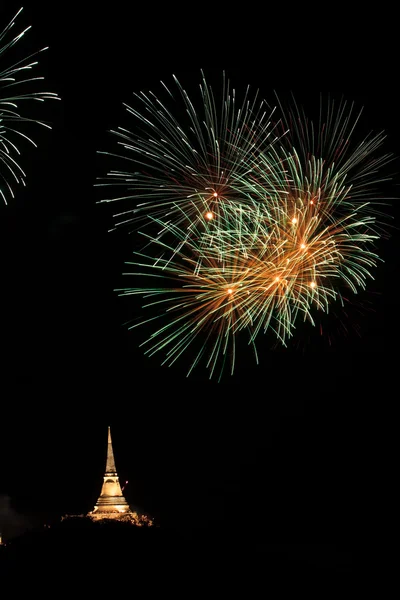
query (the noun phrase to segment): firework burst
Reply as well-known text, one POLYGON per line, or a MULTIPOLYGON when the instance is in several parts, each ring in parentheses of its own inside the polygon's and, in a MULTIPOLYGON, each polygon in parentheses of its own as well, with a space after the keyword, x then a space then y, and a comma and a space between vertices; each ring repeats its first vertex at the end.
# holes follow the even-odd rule
POLYGON ((231 204, 227 204, 225 213, 219 220, 219 224, 213 220, 204 227, 203 207, 193 206, 193 211, 197 211, 197 218, 193 218, 189 229, 153 218, 153 222, 163 229, 164 235, 153 237, 143 233, 152 254, 136 253, 136 260, 126 264, 137 266, 140 270, 125 274, 149 278, 151 286, 125 288, 120 291, 122 295, 141 295, 145 300, 145 306, 157 314, 132 325, 131 328, 160 319, 161 325, 143 345, 147 347, 146 354, 150 355, 162 351, 166 353, 165 363, 171 365, 190 347, 195 355, 189 374, 204 355, 207 359, 207 364, 213 373, 222 355, 224 361, 229 355, 233 369, 235 361, 235 335, 242 329, 247 329, 251 340, 251 318, 248 314, 246 299, 253 274, 248 250, 250 239, 254 237, 251 231, 236 231, 242 238, 238 246, 238 239, 234 237, 232 227, 238 216, 231 204), (225 223, 226 229, 221 229, 221 222, 229 218, 231 223, 225 223))
POLYGON ((33 58, 48 48, 44 48, 23 59, 6 66, 4 59, 11 53, 13 48, 23 37, 30 27, 27 28, 13 37, 12 32, 15 26, 15 20, 21 13, 22 7, 0 34, 0 194, 6 204, 9 197, 14 197, 14 186, 20 184, 25 185, 25 174, 19 162, 20 151, 19 147, 22 141, 27 141, 36 147, 35 143, 24 131, 27 123, 35 123, 51 129, 47 123, 30 117, 22 111, 22 106, 33 101, 38 101, 42 102, 49 99, 59 99, 56 93, 29 90, 44 78, 30 75, 31 70, 39 63, 33 58))
POLYGON ((259 335, 270 332, 283 347, 295 336, 297 325, 304 320, 316 325, 316 315, 330 312, 333 305, 344 305, 344 298, 365 289, 380 259, 375 244, 385 231, 382 184, 388 179, 380 174, 392 157, 388 155, 376 156, 384 140, 383 134, 371 135, 354 142, 354 132, 360 115, 342 101, 337 107, 329 101, 316 127, 296 105, 286 112, 280 103, 281 117, 271 122, 274 111, 255 110, 256 103, 245 103, 239 111, 235 109, 228 87, 224 86, 222 118, 217 119, 212 93, 203 79, 201 86, 204 120, 199 119, 187 95, 177 82, 189 122, 189 129, 185 130, 153 95, 141 97, 148 114, 132 113, 151 135, 140 132, 135 136, 125 131, 116 132, 130 156, 143 170, 131 176, 126 172, 112 172, 110 185, 122 185, 128 193, 123 197, 136 206, 122 215, 120 223, 134 223, 140 219, 151 228, 140 231, 145 244, 132 261, 134 284, 118 290, 121 295, 142 297, 144 311, 150 315, 130 323, 131 329, 146 324, 154 329, 142 344, 147 355, 164 354, 163 364, 171 365, 185 355, 189 362, 188 375, 203 360, 211 377, 228 363, 233 374, 240 343, 250 345, 258 363, 256 341, 259 335))
MULTIPOLYGON (((109 188, 115 193, 101 202, 124 202, 128 204, 128 210, 115 214, 116 226, 127 225, 136 227, 138 222, 146 221, 149 215, 181 225, 190 224, 192 217, 197 218, 198 207, 204 208, 204 217, 210 220, 219 216, 225 202, 235 201, 242 203, 246 201, 239 184, 239 177, 245 177, 251 163, 261 153, 272 149, 277 140, 275 129, 270 123, 273 112, 256 93, 252 97, 248 87, 240 103, 224 74, 221 97, 219 103, 204 77, 199 87, 201 101, 198 109, 176 77, 174 91, 162 83, 166 97, 163 101, 151 92, 135 94, 139 109, 124 105, 135 125, 135 133, 121 127, 112 131, 123 153, 100 153, 115 157, 138 170, 113 170, 97 185, 109 188)), ((281 176, 278 162, 270 172, 268 190, 275 193, 280 190, 281 176)), ((265 187, 268 178, 264 176, 265 187)))
POLYGON ((134 265, 140 269, 127 274, 139 281, 146 277, 152 283, 119 289, 121 295, 140 295, 144 301, 143 309, 152 311, 153 316, 137 321, 131 328, 148 323, 162 322, 144 343, 146 354, 165 353, 164 364, 172 365, 183 353, 193 357, 188 375, 203 357, 212 377, 219 364, 223 369, 228 359, 233 373, 236 357, 236 340, 244 331, 258 363, 256 339, 259 333, 272 332, 283 346, 293 337, 298 319, 307 320, 314 324, 313 312, 320 310, 328 313, 330 304, 341 297, 341 289, 347 287, 356 293, 358 285, 363 287, 378 259, 375 253, 366 248, 376 237, 358 231, 368 226, 369 218, 355 214, 334 223, 325 223, 306 206, 301 210, 298 206, 294 217, 293 204, 276 197, 276 202, 240 205, 225 202, 223 216, 204 225, 203 208, 196 206, 198 213, 188 229, 153 218, 157 226, 164 232, 163 236, 145 234, 147 254, 138 251, 136 260, 127 264, 134 265))

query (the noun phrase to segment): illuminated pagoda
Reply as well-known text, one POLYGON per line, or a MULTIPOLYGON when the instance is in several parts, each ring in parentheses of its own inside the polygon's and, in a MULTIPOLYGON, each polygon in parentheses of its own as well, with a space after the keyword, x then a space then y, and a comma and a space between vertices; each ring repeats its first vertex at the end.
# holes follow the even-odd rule
POLYGON ((87 514, 88 517, 95 521, 110 519, 121 521, 127 521, 135 525, 153 525, 152 519, 145 515, 132 511, 123 494, 116 469, 110 427, 108 427, 108 440, 106 468, 101 492, 93 511, 87 514))
POLYGON ((129 522, 133 525, 140 526, 153 526, 154 522, 152 518, 146 514, 136 512, 132 510, 125 498, 119 482, 119 478, 116 470, 110 427, 108 427, 108 440, 106 466, 101 493, 92 511, 86 514, 72 515, 64 515, 61 520, 73 518, 89 518, 93 521, 100 521, 109 520, 129 522))
POLYGON ((93 511, 87 515, 92 518, 97 519, 111 518, 118 519, 123 516, 131 513, 129 505, 124 496, 119 482, 119 478, 116 469, 112 444, 111 431, 108 426, 108 442, 106 468, 101 492, 93 511))

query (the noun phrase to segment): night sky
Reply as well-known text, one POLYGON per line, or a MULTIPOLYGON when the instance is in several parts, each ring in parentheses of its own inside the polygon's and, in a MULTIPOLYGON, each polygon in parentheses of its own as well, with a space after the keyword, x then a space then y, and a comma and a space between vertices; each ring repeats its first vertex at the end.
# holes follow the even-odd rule
MULTIPOLYGON (((27 6, 18 20, 20 29, 31 24, 33 29, 23 40, 25 54, 47 45, 51 47, 40 59, 40 73, 46 76, 46 90, 57 92, 63 101, 44 103, 42 117, 52 122, 53 131, 31 130, 39 149, 24 148, 21 161, 27 173, 27 189, 18 188, 14 202, 0 208, 2 309, 0 313, 2 357, 0 403, 2 467, 0 486, 3 510, 20 523, 29 518, 17 514, 87 512, 98 498, 105 461, 107 425, 112 426, 117 467, 121 481, 130 480, 126 492, 129 502, 153 513, 164 525, 223 526, 257 524, 266 533, 263 541, 350 544, 358 477, 367 471, 366 458, 382 435, 380 427, 396 382, 399 298, 394 283, 398 272, 399 236, 395 229, 391 239, 379 245, 384 262, 366 294, 359 296, 364 308, 350 307, 345 336, 336 318, 325 320, 332 338, 331 346, 309 327, 303 328, 300 347, 272 351, 269 339, 260 344, 261 365, 241 354, 234 377, 227 375, 220 384, 208 381, 207 371, 200 366, 188 380, 184 366, 160 367, 158 358, 143 358, 136 336, 121 326, 127 314, 124 301, 115 295, 124 261, 129 259, 130 241, 124 233, 107 233, 112 223, 110 207, 95 203, 101 198, 93 183, 107 170, 107 161, 95 152, 114 148, 109 129, 130 123, 121 105, 142 89, 159 90, 159 80, 171 82, 172 73, 190 89, 200 83, 200 68, 217 87, 224 68, 236 89, 249 84, 273 103, 273 89, 284 95, 292 91, 305 106, 318 103, 320 92, 344 97, 365 108, 360 127, 362 133, 385 130, 389 136, 383 150, 399 154, 400 125, 391 35, 367 36, 371 23, 361 22, 351 35, 340 19, 309 35, 294 22, 282 24, 283 15, 272 15, 263 36, 253 31, 256 14, 206 17, 203 6, 190 14, 140 7, 132 14, 128 2, 100 3, 93 12, 76 2, 27 6)), ((16 11, 10 2, 0 4, 0 29, 16 11)), ((397 158, 391 170, 399 171, 397 158)))

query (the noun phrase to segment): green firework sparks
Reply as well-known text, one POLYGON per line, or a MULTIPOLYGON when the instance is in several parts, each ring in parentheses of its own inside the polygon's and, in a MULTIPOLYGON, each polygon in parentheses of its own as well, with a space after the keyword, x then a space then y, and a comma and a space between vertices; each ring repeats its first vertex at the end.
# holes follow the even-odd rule
POLYGON ((30 117, 29 112, 24 110, 33 102, 42 102, 49 99, 59 99, 56 93, 41 91, 36 91, 36 87, 44 77, 31 75, 32 70, 37 66, 39 62, 34 58, 48 48, 44 48, 19 61, 6 64, 9 56, 12 62, 13 47, 24 38, 23 37, 30 28, 29 27, 13 37, 13 31, 16 19, 21 13, 22 7, 0 34, 0 195, 6 204, 8 198, 14 197, 14 187, 21 184, 25 186, 25 174, 19 160, 21 143, 26 141, 35 146, 35 142, 25 132, 27 124, 35 123, 45 127, 52 128, 46 123, 30 117))
MULTIPOLYGON (((191 219, 197 212, 196 206, 202 206, 209 215, 220 212, 225 201, 244 202, 245 197, 240 188, 238 177, 245 177, 252 159, 273 148, 277 140, 276 125, 270 124, 273 112, 259 96, 257 92, 252 96, 248 87, 240 101, 227 79, 223 77, 222 91, 219 103, 203 75, 199 90, 199 110, 175 77, 173 90, 162 84, 166 98, 162 100, 151 92, 134 94, 138 109, 125 105, 135 130, 133 132, 121 127, 111 132, 121 148, 121 153, 101 153, 116 157, 127 165, 127 170, 113 170, 97 185, 105 187, 113 194, 101 202, 128 202, 128 209, 115 214, 116 227, 125 225, 136 227, 138 222, 144 223, 149 215, 189 225, 191 219)), ((282 182, 279 162, 271 172, 268 188, 272 193, 277 193, 282 182)))

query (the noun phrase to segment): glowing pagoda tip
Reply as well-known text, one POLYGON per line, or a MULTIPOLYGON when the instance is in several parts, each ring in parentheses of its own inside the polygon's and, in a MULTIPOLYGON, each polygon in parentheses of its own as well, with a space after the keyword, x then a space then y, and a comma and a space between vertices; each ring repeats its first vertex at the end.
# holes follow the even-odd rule
POLYGON ((116 470, 114 456, 112 444, 111 433, 111 429, 109 425, 108 430, 108 439, 107 454, 106 469, 106 473, 116 473, 116 470))

